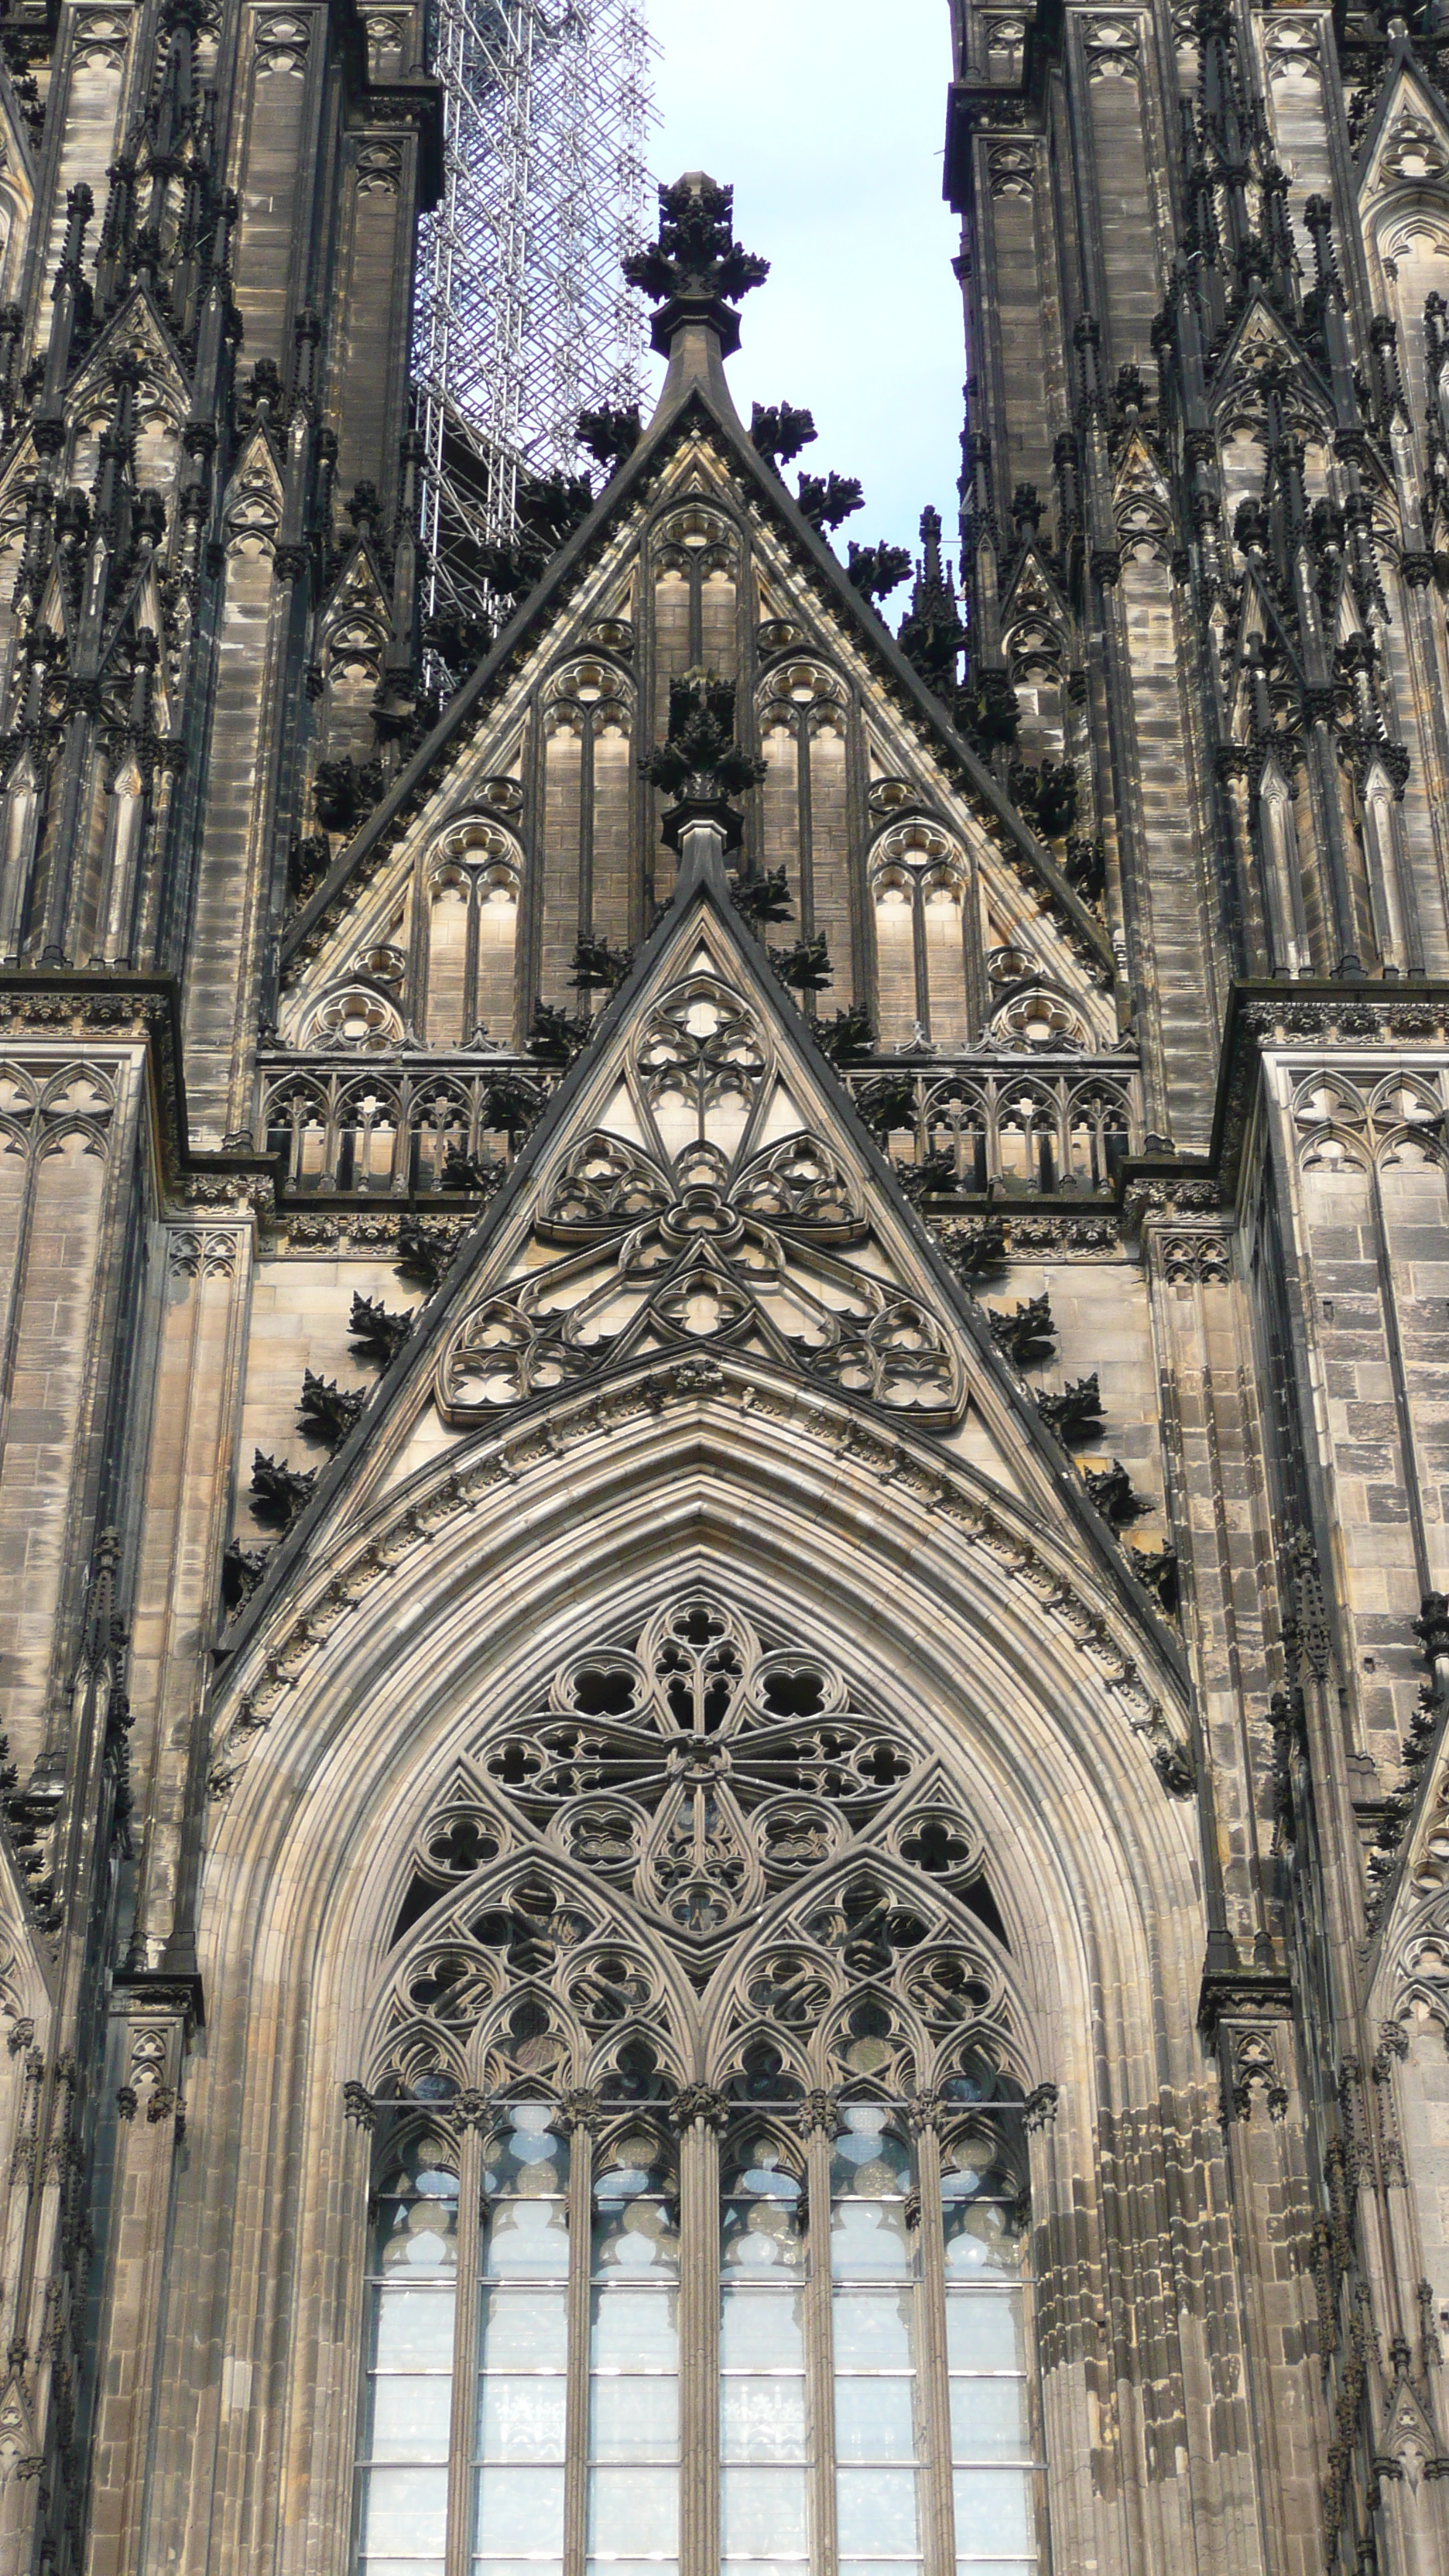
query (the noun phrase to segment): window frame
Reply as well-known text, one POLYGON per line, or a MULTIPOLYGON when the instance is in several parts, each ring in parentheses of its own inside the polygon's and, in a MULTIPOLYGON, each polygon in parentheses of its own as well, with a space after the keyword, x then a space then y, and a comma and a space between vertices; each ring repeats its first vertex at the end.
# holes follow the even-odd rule
MULTIPOLYGON (((557 2098, 516 2083, 493 2100, 473 2091, 445 2100, 376 2100, 350 2085, 348 2111, 374 2133, 367 2220, 350 2576, 367 2576, 364 2539, 366 2397, 375 2289, 372 2255, 378 2208, 408 2137, 422 2133, 451 2147, 459 2188, 445 2576, 475 2576, 476 2451, 488 2148, 523 2101, 547 2105, 551 2128, 567 2141, 568 2317, 563 2545, 560 2557, 535 2559, 538 2576, 608 2576, 612 2560, 592 2561, 588 2549, 592 2298, 599 2180, 619 2139, 644 2128, 657 2138, 659 2191, 678 2211, 679 2546, 677 2559, 654 2557, 660 2576, 721 2576, 721 2240, 730 2173, 744 2142, 770 2135, 800 2183, 808 2524, 802 2576, 836 2576, 839 2561, 832 2248, 833 2168, 845 2112, 869 2105, 908 2151, 910 2182, 905 2198, 915 2302, 920 2420, 933 2434, 918 2462, 921 2576, 966 2576, 974 2563, 955 2528, 943 2177, 945 2155, 965 2137, 998 2136, 1002 2161, 1019 2176, 1020 2269, 1001 2277, 1019 2294, 1026 2458, 999 2464, 1021 2470, 1031 2498, 1032 2554, 991 2563, 1019 2568, 1021 2576, 1049 2576, 1050 2557, 1026 2169, 1033 2103, 1007 2099, 967 2107, 933 2100, 886 2101, 862 2089, 766 2102, 727 2097, 699 2084, 665 2104, 600 2104, 592 2095, 557 2098)), ((745 2576, 755 2562, 730 2561, 745 2576)))

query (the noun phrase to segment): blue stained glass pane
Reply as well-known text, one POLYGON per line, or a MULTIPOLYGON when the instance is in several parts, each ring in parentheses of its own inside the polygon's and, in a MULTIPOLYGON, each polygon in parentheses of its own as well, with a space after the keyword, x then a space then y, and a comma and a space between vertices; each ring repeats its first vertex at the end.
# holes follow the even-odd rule
POLYGON ((589 2457, 595 2461, 677 2461, 679 2448, 678 2381, 669 2375, 595 2375, 590 2390, 589 2457))
POLYGON ((946 2234, 945 2257, 948 2281, 963 2277, 1020 2274, 1022 2238, 1016 2211, 1001 2202, 947 2204, 943 2213, 946 2234))
MULTIPOLYGON (((722 2567, 732 2572, 732 2576, 798 2576, 807 2562, 808 2554, 803 2548, 790 2558, 778 2551, 767 2557, 740 2554, 722 2557, 722 2567)), ((893 2571, 893 2576, 899 2576, 899 2571, 893 2571)))
POLYGON ((1029 2554, 1033 2544, 1031 2501, 1028 2475, 1019 2470, 967 2468, 953 2472, 957 2549, 998 2553, 1009 2556, 1029 2554))
POLYGON ((563 2468, 486 2464, 477 2473, 475 2545, 491 2553, 522 2554, 535 2551, 552 2556, 561 2552, 563 2543, 564 2477, 563 2468))
POLYGON ((952 2458, 958 2463, 1022 2460, 1028 2456, 1026 2392, 1024 2379, 952 2377, 950 2388, 952 2458))
POLYGON ((567 2303, 564 2289, 494 2290, 483 2293, 481 2303, 483 2332, 482 2355, 485 2366, 491 2370, 563 2370, 567 2356, 567 2303))
POLYGON ((744 2557, 782 2553, 793 2558, 803 2555, 806 2543, 806 2477, 803 2468, 751 2465, 725 2467, 721 2479, 722 2546, 727 2555, 744 2557))
POLYGON ((993 2370, 1023 2370, 1025 2357, 1020 2294, 997 2290, 963 2291, 949 2290, 946 2300, 948 2361, 952 2369, 993 2370))
POLYGON ((897 2201, 838 2201, 832 2213, 831 2266, 836 2278, 868 2276, 909 2276, 912 2268, 912 2241, 903 2204, 897 2201))
POLYGON ((617 2556, 601 2550, 587 2560, 587 2576, 677 2576, 677 2559, 666 2555, 650 2558, 617 2556))
POLYGON ((908 2468, 841 2468, 837 2471, 837 2517, 841 2551, 915 2554, 919 2547, 916 2472, 908 2468))
POLYGON ((430 2289, 389 2285, 375 2296, 374 2365, 380 2371, 409 2370, 452 2370, 455 2305, 452 2286, 430 2289))
POLYGON ((726 2462, 802 2463, 807 2457, 804 2377, 726 2377, 721 2384, 721 2457, 726 2462))
POLYGON ((373 2383, 368 2452, 373 2461, 445 2462, 449 2452, 452 2387, 450 2375, 422 2377, 398 2374, 380 2378, 373 2383))
POLYGON ((489 2374, 480 2381, 477 2438, 479 2459, 491 2461, 561 2462, 565 2455, 566 2383, 562 2376, 508 2376, 489 2374))
POLYGON ((678 2545, 678 2469, 631 2465, 594 2467, 589 2475, 588 2547, 591 2551, 647 2553, 657 2551, 674 2554, 678 2545))
POLYGON ((485 2236, 484 2273, 491 2277, 525 2275, 566 2278, 569 2264, 569 2244, 564 2203, 556 2200, 511 2199, 498 2206, 485 2236))
POLYGON ((803 2360, 803 2298, 800 2291, 746 2288, 732 2281, 723 2287, 721 2305, 721 2367, 726 2370, 737 2368, 789 2369, 800 2366, 803 2360))
POLYGON ((442 2555, 445 2539, 448 2479, 446 2467, 373 2468, 366 2480, 362 2546, 365 2555, 398 2555, 411 2552, 421 2556, 442 2555))
POLYGON ((593 2359, 595 2368, 658 2368, 673 2370, 677 2356, 676 2294, 673 2290, 636 2288, 621 2283, 595 2292, 593 2303, 593 2359))
POLYGON ((835 2386, 836 2457, 842 2464, 875 2461, 914 2461, 916 2454, 913 2380, 907 2377, 838 2377, 835 2386))
POLYGON ((911 2330, 911 2292, 836 2291, 832 2304, 835 2361, 837 2368, 911 2368, 913 2361, 911 2330))

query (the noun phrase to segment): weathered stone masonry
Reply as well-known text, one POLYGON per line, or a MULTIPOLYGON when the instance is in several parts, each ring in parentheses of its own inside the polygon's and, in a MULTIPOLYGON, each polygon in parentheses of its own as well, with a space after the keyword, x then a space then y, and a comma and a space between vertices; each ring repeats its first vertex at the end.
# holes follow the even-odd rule
MULTIPOLYGON (((420 8, 264 0, 16 0, 0 33, 0 2566, 24 2576, 340 2576, 355 2567, 367 2227, 393 2138, 429 2119, 471 2194, 520 2086, 553 2104, 581 2231, 628 2086, 697 2245, 765 2064, 775 2147, 816 2212, 852 2086, 897 2104, 922 2278, 942 2261, 940 2175, 958 2143, 965 1991, 1028 2230, 1037 2555, 1058 2576, 1430 2576, 1449 2562, 1449 1539, 1449 65, 1434 22, 1311 7, 954 4, 946 185, 960 216, 968 376, 958 594, 932 513, 900 637, 883 622, 890 552, 833 549, 851 495, 785 476, 789 427, 739 422, 725 372, 759 270, 698 173, 666 192, 645 283, 668 382, 588 506, 576 491, 457 669, 420 627, 419 466, 406 380, 412 242, 441 148, 420 8), (699 1755, 731 1824, 671 1842, 675 1771, 546 1784, 565 1679, 590 1654, 619 1672, 691 1604, 731 1640, 744 1709, 762 1671, 827 1674, 838 1730, 790 1778, 699 1755), (588 1977, 546 1925, 564 1890, 588 1977)), ((717 2279, 693 2257, 682 2308, 683 2576, 719 2566, 717 2279)), ((952 2482, 930 2449, 921 2566, 952 2565, 952 2482)), ((445 2576, 470 2565, 468 2427, 452 2445, 445 2576)), ((835 2494, 822 2435, 810 2468, 813 2564, 833 2576, 835 2494)), ((584 2576, 583 2460, 571 2454, 562 2566, 584 2576)), ((811 2387, 829 2363, 828 2299, 810 2290, 811 2387)))

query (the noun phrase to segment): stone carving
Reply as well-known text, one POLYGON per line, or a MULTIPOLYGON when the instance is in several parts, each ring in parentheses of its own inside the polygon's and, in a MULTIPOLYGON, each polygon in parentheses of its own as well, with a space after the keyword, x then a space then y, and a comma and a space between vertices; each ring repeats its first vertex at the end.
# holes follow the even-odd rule
POLYGON ((259 77, 276 73, 302 73, 312 37, 308 19, 298 12, 268 12, 258 18, 256 37, 256 64, 259 77))
POLYGON ((359 195, 398 196, 402 181, 402 146, 393 140, 371 140, 360 145, 357 158, 357 185, 359 195))
POLYGON ((1441 1076, 1400 1067, 1371 1083, 1357 1083, 1337 1066, 1308 1073, 1296 1085, 1291 1116, 1301 1141, 1299 1154, 1305 1171, 1377 1162, 1384 1166, 1444 1159, 1445 1112, 1441 1076))
POLYGON ((1141 67, 1141 47, 1136 17, 1103 17, 1085 20, 1083 37, 1090 79, 1115 78, 1138 79, 1141 67))
POLYGON ((169 1267, 173 1275, 206 1278, 229 1278, 235 1276, 240 1250, 240 1237, 226 1228, 186 1229, 172 1229, 169 1240, 169 1267))
POLYGON ((1449 166, 1442 138, 1435 128, 1421 117, 1406 114, 1400 117, 1380 155, 1379 170, 1382 177, 1415 187, 1441 183, 1449 166))
POLYGON ((700 965, 656 1001, 629 1044, 627 1113, 647 1143, 601 1127, 570 1149, 544 1185, 537 1241, 564 1247, 562 1258, 499 1286, 466 1315, 444 1346, 437 1377, 438 1404, 450 1421, 475 1421, 649 1351, 699 1347, 761 1352, 877 1403, 931 1422, 949 1422, 965 1400, 960 1365, 939 1322, 920 1301, 847 1253, 866 1250, 871 1230, 862 1202, 830 1146, 802 1127, 764 1140, 765 1117, 781 1115, 776 1047, 758 1014, 730 984, 700 965))
POLYGON ((484 1738, 419 1835, 397 1933, 406 1944, 385 2005, 373 2092, 444 2073, 491 2090, 524 2074, 551 2087, 666 2099, 700 2083, 702 2028, 712 2030, 713 2081, 738 2090, 769 2052, 785 2099, 865 2077, 892 2093, 991 2088, 1013 2055, 1003 1956, 982 1882, 983 1844, 923 1748, 859 1704, 846 1675, 813 1649, 767 1640, 723 1600, 694 1593, 661 1606, 643 1626, 569 1658, 537 1703, 484 1738), (699 1997, 699 2030, 683 1998, 699 1997))

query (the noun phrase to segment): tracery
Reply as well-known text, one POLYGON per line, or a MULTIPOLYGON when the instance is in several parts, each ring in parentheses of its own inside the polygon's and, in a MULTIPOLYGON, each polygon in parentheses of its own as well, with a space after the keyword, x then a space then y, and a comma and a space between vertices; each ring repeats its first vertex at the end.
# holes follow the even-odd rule
POLYGON ((986 1879, 984 1842, 926 1745, 886 1722, 826 1655, 761 1630, 721 1598, 693 1590, 565 1660, 550 1682, 479 1736, 417 1835, 400 1886, 364 2101, 376 2134, 370 2345, 359 2462, 359 2564, 365 2575, 662 2576, 709 2568, 941 2576, 953 2562, 1024 2575, 1036 2558, 1026 2304, 1026 2071, 1005 1934, 986 1879))

